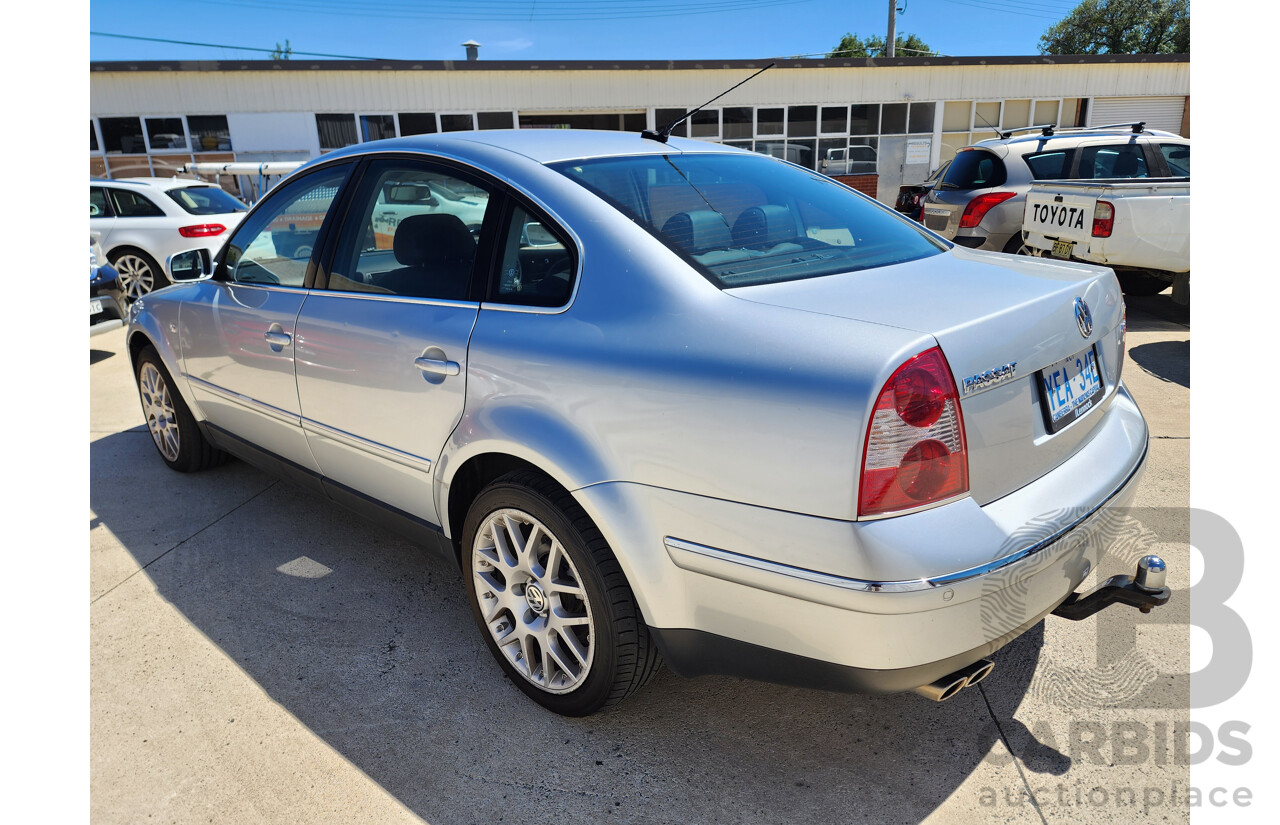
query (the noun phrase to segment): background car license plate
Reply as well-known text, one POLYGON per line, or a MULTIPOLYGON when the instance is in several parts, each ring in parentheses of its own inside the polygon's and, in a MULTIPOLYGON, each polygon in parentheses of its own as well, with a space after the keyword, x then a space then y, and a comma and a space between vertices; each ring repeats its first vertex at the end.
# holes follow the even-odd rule
POLYGON ((1038 381, 1047 432, 1054 433, 1086 414, 1092 408, 1104 392, 1098 369, 1095 348, 1090 348, 1039 371, 1038 381))
POLYGON ((1057 240, 1053 242, 1052 249, 1052 255, 1056 257, 1065 258, 1070 258, 1074 247, 1074 242, 1057 240))
POLYGON ((103 311, 102 304, 101 300, 90 300, 90 313, 91 315, 99 313, 103 311))

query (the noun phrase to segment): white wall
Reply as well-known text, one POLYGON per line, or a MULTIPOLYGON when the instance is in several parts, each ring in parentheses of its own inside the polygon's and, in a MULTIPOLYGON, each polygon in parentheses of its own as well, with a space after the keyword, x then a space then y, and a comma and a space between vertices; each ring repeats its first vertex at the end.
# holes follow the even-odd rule
POLYGON ((227 118, 234 151, 238 154, 264 152, 306 152, 308 157, 315 157, 321 152, 314 114, 305 112, 243 113, 227 112, 227 118))

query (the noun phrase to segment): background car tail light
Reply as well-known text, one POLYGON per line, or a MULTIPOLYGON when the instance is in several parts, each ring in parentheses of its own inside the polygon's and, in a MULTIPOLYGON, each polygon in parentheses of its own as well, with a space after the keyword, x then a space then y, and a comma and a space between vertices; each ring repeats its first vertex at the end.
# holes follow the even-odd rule
POLYGON ((216 236, 225 231, 225 226, 220 224, 201 224, 189 226, 179 228, 179 233, 184 237, 190 238, 216 236))
POLYGON ((949 367, 940 349, 935 347, 908 360, 894 372, 878 396, 866 438, 859 496, 859 516, 880 516, 920 507, 968 492, 967 451, 957 389, 949 367))
POLYGON ((994 192, 980 195, 970 200, 963 212, 959 224, 959 228, 970 228, 978 226, 985 215, 991 208, 1015 196, 1015 192, 994 192))
POLYGON ((1112 204, 1102 200, 1097 200, 1093 218, 1092 237, 1106 238, 1110 237, 1113 231, 1115 210, 1112 204))

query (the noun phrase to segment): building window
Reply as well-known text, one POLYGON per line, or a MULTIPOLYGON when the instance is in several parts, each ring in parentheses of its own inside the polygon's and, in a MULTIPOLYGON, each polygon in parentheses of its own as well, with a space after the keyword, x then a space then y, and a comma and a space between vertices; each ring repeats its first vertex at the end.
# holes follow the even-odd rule
POLYGON ((436 133, 438 131, 435 113, 399 113, 399 124, 401 136, 436 133))
POLYGON ((907 103, 892 103, 881 105, 881 125, 880 134, 905 134, 907 130, 907 103))
POLYGON ((472 130, 476 128, 473 115, 469 113, 467 114, 444 114, 440 115, 441 129, 443 132, 472 130))
POLYGON ((361 141, 365 142, 396 137, 395 119, 393 115, 361 115, 359 119, 360 125, 361 141))
POLYGON ((182 118, 177 116, 172 118, 145 118, 145 124, 148 143, 152 151, 187 150, 188 146, 182 118))
POLYGON ((477 114, 478 128, 482 130, 499 129, 509 129, 514 128, 514 121, 512 113, 508 111, 500 111, 498 112, 480 112, 477 114))
POLYGON ((316 114, 316 121, 321 151, 330 151, 358 143, 354 113, 351 114, 316 114))
POLYGON ((912 102, 909 109, 908 126, 908 133, 915 134, 931 134, 934 130, 936 107, 935 102, 912 102))
POLYGON ((729 107, 722 110, 722 136, 725 140, 746 138, 750 139, 753 135, 753 110, 748 107, 729 107))
POLYGON ((756 110, 756 135, 784 135, 784 108, 778 107, 776 108, 761 108, 756 110))
POLYGON ((705 138, 718 139, 720 135, 720 111, 716 109, 705 109, 693 114, 690 118, 690 124, 691 136, 695 138, 705 138))
POLYGON ((850 107, 850 122, 849 135, 876 135, 880 133, 880 104, 856 104, 850 107))
POLYGON ((848 134, 849 108, 845 106, 836 107, 824 106, 821 110, 821 134, 837 134, 841 135, 848 134))
POLYGON ((97 152, 99 148, 98 140, 95 127, 93 122, 91 119, 90 124, 91 144, 90 146, 91 152, 97 152))
POLYGON ((206 151, 231 151, 232 147, 226 115, 192 115, 187 117, 187 123, 193 150, 197 152, 206 151))
POLYGON ((142 128, 140 119, 136 117, 114 117, 110 118, 100 118, 99 122, 102 132, 103 144, 107 154, 140 154, 145 152, 142 128))
MULTIPOLYGON (((664 108, 655 110, 654 123, 654 128, 660 130, 683 116, 687 110, 683 109, 664 108)), ((672 130, 671 134, 678 136, 688 136, 688 121, 684 120, 672 130)))

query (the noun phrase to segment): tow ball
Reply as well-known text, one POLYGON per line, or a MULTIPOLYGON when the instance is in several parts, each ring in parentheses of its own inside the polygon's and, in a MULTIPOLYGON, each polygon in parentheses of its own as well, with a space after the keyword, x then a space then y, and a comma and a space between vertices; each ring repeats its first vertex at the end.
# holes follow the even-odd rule
POLYGON ((1144 613, 1149 613, 1153 608, 1168 603, 1172 591, 1165 585, 1167 568, 1163 559, 1155 555, 1147 555, 1138 561, 1135 576, 1116 575, 1086 594, 1072 593, 1053 611, 1053 615, 1074 621, 1082 620, 1115 603, 1123 603, 1137 608, 1144 613))

